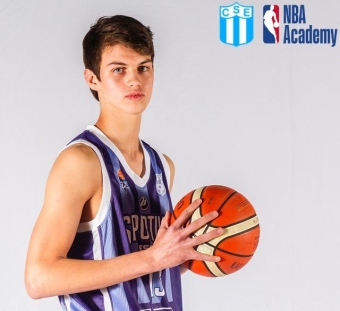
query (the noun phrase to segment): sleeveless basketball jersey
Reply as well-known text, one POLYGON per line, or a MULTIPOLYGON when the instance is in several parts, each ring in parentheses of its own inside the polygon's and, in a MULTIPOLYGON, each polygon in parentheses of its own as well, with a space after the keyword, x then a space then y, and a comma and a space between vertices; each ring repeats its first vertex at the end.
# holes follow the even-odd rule
MULTIPOLYGON (((84 223, 80 223, 73 243, 68 253, 68 258, 90 260, 98 260, 107 259, 145 249, 153 244, 163 216, 168 210, 172 212, 172 206, 168 186, 170 178, 170 169, 164 156, 153 149, 147 144, 141 141, 143 149, 146 170, 143 177, 136 175, 128 165, 118 148, 97 128, 89 125, 86 130, 69 144, 82 143, 92 148, 99 158, 101 166, 103 183, 103 192, 99 211, 92 221, 84 223)), ((181 284, 179 266, 158 272, 105 288, 81 293, 59 296, 60 303, 64 311, 87 311, 150 311, 154 310, 161 311, 182 311, 181 284)))

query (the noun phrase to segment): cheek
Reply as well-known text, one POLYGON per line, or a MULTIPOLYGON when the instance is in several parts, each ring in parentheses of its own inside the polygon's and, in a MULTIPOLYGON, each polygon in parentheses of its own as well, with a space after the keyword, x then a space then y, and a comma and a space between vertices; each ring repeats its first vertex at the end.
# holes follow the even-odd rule
POLYGON ((116 90, 121 88, 122 87, 122 83, 121 83, 119 78, 113 77, 107 77, 105 82, 105 86, 108 91, 112 90, 116 90))
POLYGON ((151 76, 152 75, 148 76, 145 80, 145 85, 147 85, 151 87, 153 86, 153 83, 154 79, 153 75, 151 76))

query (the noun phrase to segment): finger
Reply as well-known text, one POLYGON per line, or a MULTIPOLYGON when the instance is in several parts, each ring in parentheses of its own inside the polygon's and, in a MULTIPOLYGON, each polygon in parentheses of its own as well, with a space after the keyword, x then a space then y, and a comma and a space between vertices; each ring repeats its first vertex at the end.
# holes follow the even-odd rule
POLYGON ((217 217, 218 217, 219 213, 216 211, 212 211, 205 215, 201 217, 200 217, 194 221, 188 226, 185 229, 183 233, 183 234, 190 235, 198 230, 217 217))
POLYGON ((173 224, 174 227, 178 229, 179 228, 183 227, 191 216, 194 211, 199 207, 202 202, 202 200, 201 199, 197 199, 191 203, 179 216, 175 221, 173 224))
POLYGON ((224 230, 221 228, 218 228, 214 229, 208 230, 208 232, 197 236, 191 237, 193 238, 189 241, 192 246, 193 247, 197 245, 200 245, 213 240, 216 238, 217 238, 224 234, 224 230))
POLYGON ((199 245, 194 249, 196 249, 193 254, 193 259, 198 260, 209 261, 216 262, 221 260, 221 256, 216 256, 214 255, 215 247, 206 242, 208 242, 222 235, 223 235, 224 231, 222 228, 217 228, 205 234, 196 237, 192 239, 193 246, 199 245))
POLYGON ((195 260, 205 261, 212 262, 219 262, 221 259, 221 257, 219 256, 210 255, 201 253, 197 251, 193 251, 192 259, 195 260))

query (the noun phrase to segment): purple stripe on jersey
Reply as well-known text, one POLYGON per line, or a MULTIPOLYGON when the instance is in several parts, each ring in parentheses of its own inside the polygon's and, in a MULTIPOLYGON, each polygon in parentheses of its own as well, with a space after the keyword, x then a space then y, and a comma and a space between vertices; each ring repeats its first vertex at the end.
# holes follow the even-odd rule
POLYGON ((67 256, 68 258, 77 259, 87 259, 89 260, 94 259, 93 252, 93 246, 94 242, 92 232, 78 232, 75 237, 74 241, 69 251, 67 256))
POLYGON ((82 311, 86 310, 97 311, 105 310, 104 307, 104 301, 103 296, 100 290, 93 290, 95 291, 90 291, 76 294, 72 294, 70 295, 71 301, 71 310, 78 311, 82 311))

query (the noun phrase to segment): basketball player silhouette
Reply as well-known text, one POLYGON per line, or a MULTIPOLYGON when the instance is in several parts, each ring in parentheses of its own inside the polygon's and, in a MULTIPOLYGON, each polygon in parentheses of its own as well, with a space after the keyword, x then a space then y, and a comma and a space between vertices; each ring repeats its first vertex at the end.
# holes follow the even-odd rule
POLYGON ((269 10, 266 11, 263 17, 264 21, 264 24, 270 33, 273 34, 275 41, 276 44, 277 42, 276 31, 275 33, 273 18, 277 26, 278 26, 278 22, 277 19, 276 14, 274 11, 274 5, 271 5, 269 10))

